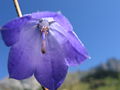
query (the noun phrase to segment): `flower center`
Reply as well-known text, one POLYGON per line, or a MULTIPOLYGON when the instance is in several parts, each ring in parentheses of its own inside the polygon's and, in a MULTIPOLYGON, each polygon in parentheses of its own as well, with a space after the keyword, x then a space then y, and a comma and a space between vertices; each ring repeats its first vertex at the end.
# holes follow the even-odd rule
POLYGON ((41 53, 44 54, 46 53, 46 37, 48 33, 50 24, 48 21, 49 20, 44 19, 40 19, 38 24, 37 27, 40 31, 41 37, 42 38, 41 45, 41 53))
POLYGON ((37 26, 40 31, 42 39, 41 46, 41 51, 44 55, 46 52, 46 37, 49 31, 50 25, 56 21, 47 22, 49 21, 45 19, 40 19, 38 25, 37 26))
POLYGON ((46 37, 48 33, 49 27, 42 27, 41 29, 42 39, 41 47, 41 51, 44 55, 46 52, 46 37))
POLYGON ((46 20, 40 19, 38 25, 39 26, 37 26, 40 31, 42 39, 41 46, 41 51, 44 55, 46 52, 46 35, 48 34, 49 26, 49 22, 46 20))

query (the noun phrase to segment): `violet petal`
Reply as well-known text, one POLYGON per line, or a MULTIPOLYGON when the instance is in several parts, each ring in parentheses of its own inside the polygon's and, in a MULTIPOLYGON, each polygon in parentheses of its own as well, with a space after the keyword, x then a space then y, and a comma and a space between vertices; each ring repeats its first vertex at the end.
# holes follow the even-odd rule
POLYGON ((64 56, 60 46, 59 45, 54 38, 55 37, 53 37, 50 35, 48 35, 47 40, 47 49, 46 54, 42 54, 40 57, 40 61, 39 59, 35 74, 36 79, 40 82, 41 85, 49 89, 50 90, 56 90, 63 82, 67 73, 68 67, 66 64, 65 59, 64 61, 64 56))
POLYGON ((22 27, 26 25, 26 21, 27 23, 30 19, 30 16, 25 16, 21 18, 18 18, 9 22, 1 28, 2 37, 4 41, 7 46, 10 46, 17 42, 19 40, 21 29, 22 31, 22 27))
POLYGON ((55 23, 51 25, 51 33, 54 37, 58 37, 56 39, 59 43, 60 45, 61 43, 62 49, 63 49, 66 56, 66 60, 68 61, 68 65, 72 66, 75 65, 79 64, 86 59, 90 57, 89 56, 83 44, 79 39, 76 34, 72 31, 67 31, 61 26, 57 23, 55 23))
POLYGON ((33 75, 37 61, 36 55, 39 53, 40 55, 40 36, 39 32, 35 31, 35 29, 28 25, 28 26, 21 29, 25 29, 21 31, 22 36, 21 34, 19 41, 12 46, 10 50, 9 58, 8 63, 8 69, 10 78, 12 78, 19 79, 19 80, 27 78, 33 75))
POLYGON ((57 12, 53 12, 45 11, 47 12, 42 12, 32 13, 31 16, 36 19, 44 18, 48 17, 46 18, 51 17, 58 23, 63 27, 66 29, 64 30, 70 31, 68 30, 73 30, 73 29, 70 23, 67 18, 60 13, 61 12, 55 13, 57 12))

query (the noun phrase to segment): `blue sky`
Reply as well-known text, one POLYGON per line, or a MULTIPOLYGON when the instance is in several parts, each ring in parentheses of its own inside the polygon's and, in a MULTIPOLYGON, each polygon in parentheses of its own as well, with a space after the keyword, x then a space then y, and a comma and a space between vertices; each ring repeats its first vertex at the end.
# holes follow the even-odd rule
MULTIPOLYGON (((89 53, 92 58, 91 60, 87 60, 80 65, 76 67, 73 67, 69 70, 87 70, 90 68, 94 67, 99 64, 105 62, 106 62, 107 59, 110 58, 114 57, 120 59, 120 0, 19 0, 23 14, 32 13, 32 12, 41 11, 60 11, 69 19, 72 24, 74 28, 74 30, 85 45, 89 53)), ((4 25, 7 21, 9 21, 17 16, 12 0, 1 0, 0 5, 0 26, 4 25)), ((7 60, 8 56, 9 48, 5 46, 0 36, 0 78, 5 77, 7 74, 7 60)))

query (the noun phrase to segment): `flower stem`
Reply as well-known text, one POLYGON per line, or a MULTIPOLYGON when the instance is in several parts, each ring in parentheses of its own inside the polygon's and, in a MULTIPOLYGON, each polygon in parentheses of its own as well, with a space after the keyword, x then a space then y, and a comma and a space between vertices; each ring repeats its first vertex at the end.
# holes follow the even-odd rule
POLYGON ((16 10, 16 11, 18 15, 18 17, 22 17, 22 13, 19 5, 18 0, 13 0, 16 10))

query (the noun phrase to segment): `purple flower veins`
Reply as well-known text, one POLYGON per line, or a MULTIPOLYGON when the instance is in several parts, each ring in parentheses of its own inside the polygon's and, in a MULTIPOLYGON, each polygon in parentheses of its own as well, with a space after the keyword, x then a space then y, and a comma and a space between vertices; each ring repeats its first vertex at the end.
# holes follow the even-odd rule
POLYGON ((2 27, 1 31, 2 37, 6 45, 11 47, 10 50, 8 64, 9 77, 12 78, 20 80, 27 78, 33 75, 35 76, 35 77, 41 85, 49 89, 50 90, 56 90, 62 84, 64 80, 68 70, 68 66, 72 66, 80 64, 83 61, 88 58, 89 58, 88 54, 84 46, 77 36, 74 32, 72 27, 70 23, 63 15, 59 13, 49 12, 36 12, 38 13, 34 13, 26 15, 21 18, 17 18, 9 22, 5 25, 2 27))

